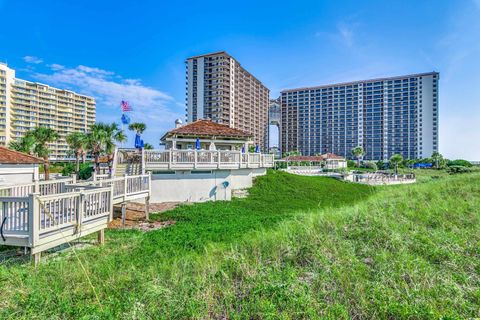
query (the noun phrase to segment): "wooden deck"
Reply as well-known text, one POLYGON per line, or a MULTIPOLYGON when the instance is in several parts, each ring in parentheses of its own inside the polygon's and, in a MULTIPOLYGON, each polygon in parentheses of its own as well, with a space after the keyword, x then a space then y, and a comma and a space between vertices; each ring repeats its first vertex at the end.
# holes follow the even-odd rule
POLYGON ((33 256, 48 249, 104 229, 113 218, 113 204, 144 198, 149 199, 151 187, 150 174, 77 183, 73 183, 72 179, 55 180, 29 184, 4 187, 0 188, 0 245, 29 247, 33 256))

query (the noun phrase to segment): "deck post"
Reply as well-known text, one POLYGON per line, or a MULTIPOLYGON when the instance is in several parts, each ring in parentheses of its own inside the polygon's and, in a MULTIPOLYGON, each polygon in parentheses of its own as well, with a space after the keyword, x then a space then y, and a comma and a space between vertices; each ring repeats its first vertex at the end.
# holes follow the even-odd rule
POLYGON ((126 220, 126 204, 125 202, 121 204, 121 208, 122 220, 122 226, 125 226, 126 220))
POLYGON ((31 261, 35 268, 36 267, 39 265, 39 264, 41 260, 41 252, 36 252, 38 253, 32 253, 31 256, 31 261))
POLYGON ((97 235, 98 243, 99 245, 103 245, 105 241, 104 234, 104 229, 100 229, 102 230, 99 230, 97 235))
POLYGON ((149 214, 150 200, 150 196, 147 196, 145 199, 145 218, 148 222, 149 218, 149 214))

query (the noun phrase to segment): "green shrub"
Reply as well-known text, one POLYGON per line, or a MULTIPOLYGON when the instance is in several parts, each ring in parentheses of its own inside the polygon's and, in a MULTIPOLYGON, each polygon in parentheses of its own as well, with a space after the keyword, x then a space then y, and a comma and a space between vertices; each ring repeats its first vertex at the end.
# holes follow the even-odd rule
POLYGON ((447 166, 449 167, 456 166, 460 166, 467 167, 469 168, 473 166, 469 161, 462 159, 459 159, 455 160, 451 160, 447 162, 447 166))
POLYGON ((61 175, 64 176, 69 176, 75 172, 75 164, 73 163, 66 163, 61 170, 61 175))
POLYGON ((84 163, 80 164, 79 176, 78 178, 82 180, 86 180, 90 178, 91 177, 93 172, 93 168, 91 163, 87 162, 88 163, 84 163))
POLYGON ((375 162, 365 162, 360 166, 363 168, 365 168, 370 169, 375 171, 377 170, 377 166, 375 162))
POLYGON ((347 167, 353 168, 357 166, 356 165, 355 161, 351 160, 347 160, 347 167))
POLYGON ((467 173, 472 171, 469 167, 458 165, 448 166, 447 172, 448 172, 451 174, 467 173))

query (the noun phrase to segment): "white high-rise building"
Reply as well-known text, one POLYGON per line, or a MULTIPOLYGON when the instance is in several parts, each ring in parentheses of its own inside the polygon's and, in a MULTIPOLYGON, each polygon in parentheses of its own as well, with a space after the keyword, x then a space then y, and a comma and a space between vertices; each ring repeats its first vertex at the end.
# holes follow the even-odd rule
POLYGON ((14 141, 24 136, 26 132, 39 126, 43 126, 51 128, 58 132, 60 137, 57 141, 49 145, 51 152, 51 159, 64 159, 68 157, 68 147, 64 138, 69 134, 77 131, 86 132, 96 119, 96 103, 93 97, 81 95, 71 91, 56 88, 43 84, 19 79, 15 77, 15 71, 4 64, 0 63, 0 145, 8 145, 9 141, 14 141))
POLYGON ((351 149, 357 146, 363 146, 365 153, 364 159, 379 160, 386 160, 394 154, 400 154, 406 159, 412 159, 429 157, 438 150, 439 114, 438 89, 439 85, 439 72, 426 73, 401 76, 286 90, 281 92, 282 119, 281 124, 281 152, 299 151, 304 155, 322 154, 331 152, 346 157, 351 157, 351 149))

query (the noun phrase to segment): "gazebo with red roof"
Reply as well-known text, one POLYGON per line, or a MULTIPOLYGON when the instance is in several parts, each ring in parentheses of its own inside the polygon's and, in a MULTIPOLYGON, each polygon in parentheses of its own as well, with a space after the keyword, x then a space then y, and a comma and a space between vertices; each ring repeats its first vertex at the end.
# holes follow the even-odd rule
POLYGON ((176 122, 177 126, 176 128, 167 132, 161 139, 161 143, 165 145, 166 149, 195 149, 197 138, 200 142, 200 149, 207 150, 240 150, 244 145, 246 150, 253 140, 253 136, 247 132, 227 126, 223 124, 219 124, 209 120, 202 119, 182 126, 180 122, 176 122))

